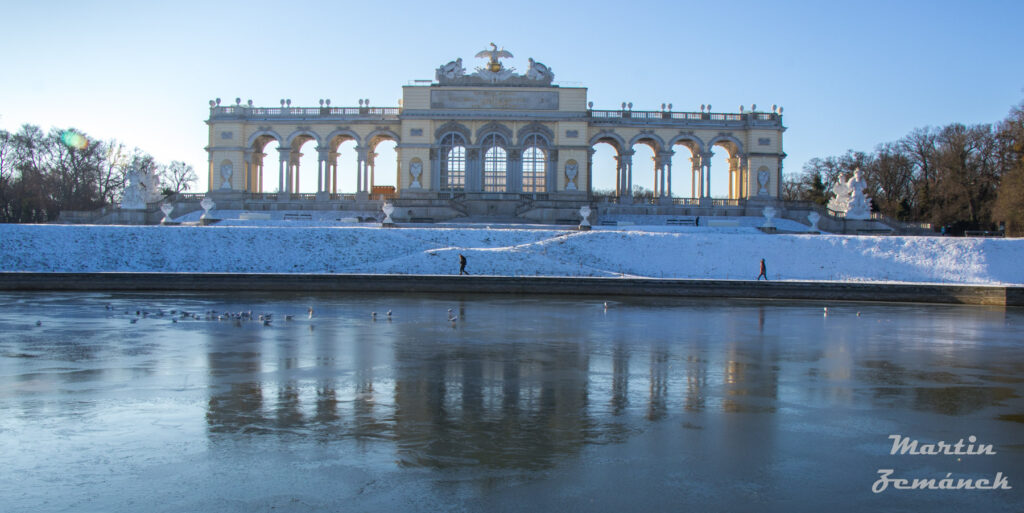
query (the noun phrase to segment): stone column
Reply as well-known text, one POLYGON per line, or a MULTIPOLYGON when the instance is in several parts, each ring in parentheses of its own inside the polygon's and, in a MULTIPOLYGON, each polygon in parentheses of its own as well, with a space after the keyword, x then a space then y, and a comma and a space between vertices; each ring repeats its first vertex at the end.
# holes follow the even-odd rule
POLYGON ((375 179, 375 159, 377 154, 373 152, 368 152, 366 159, 366 174, 364 180, 367 192, 372 195, 373 191, 373 186, 375 179))
POLYGON ((505 192, 514 193, 518 193, 523 191, 522 182, 522 151, 518 149, 507 149, 506 185, 505 192))
POLYGON ((362 146, 358 146, 355 148, 357 155, 357 194, 360 193, 366 192, 364 176, 365 174, 365 166, 367 154, 367 148, 362 146))
POLYGON ((593 155, 595 151, 591 148, 588 148, 587 153, 587 159, 586 174, 587 172, 586 188, 588 200, 592 199, 593 194, 592 185, 593 155))
POLYGON ((429 155, 431 173, 430 177, 431 183, 429 189, 436 192, 441 191, 442 185, 440 173, 441 167, 440 152, 441 154, 440 148, 430 148, 429 155))
POLYGON ((252 192, 253 166, 253 153, 250 149, 243 153, 244 171, 244 179, 243 192, 252 192))
POLYGON ((558 166, 558 149, 550 149, 545 153, 548 159, 545 163, 545 191, 549 193, 554 193, 558 191, 558 182, 560 175, 564 172, 558 166))
POLYGON ((652 158, 653 164, 653 194, 655 198, 660 197, 662 188, 664 187, 663 173, 662 166, 662 162, 657 154, 652 158))
POLYGON ((288 149, 278 148, 279 154, 279 183, 278 192, 282 194, 290 192, 291 180, 290 157, 290 150, 288 149))
POLYGON ((328 183, 329 181, 327 177, 328 163, 328 151, 324 148, 317 147, 318 157, 318 178, 317 193, 325 192, 328 188, 328 183))
POLYGON ((739 190, 736 198, 746 198, 746 191, 751 186, 749 182, 752 177, 746 168, 746 155, 739 155, 739 190))
POLYGON ((332 194, 337 194, 337 168, 338 152, 329 152, 327 156, 328 172, 328 184, 326 190, 332 194))
POLYGON ((474 147, 467 147, 466 152, 466 159, 465 163, 466 173, 465 179, 464 192, 481 192, 483 189, 483 167, 482 163, 483 153, 480 148, 474 147))
POLYGON ((632 150, 627 155, 625 170, 625 179, 626 197, 630 199, 630 204, 632 201, 632 157, 634 153, 632 150))
POLYGON ((631 171, 633 151, 624 152, 618 157, 619 179, 617 194, 621 200, 626 199, 630 200, 626 202, 631 203, 632 195, 631 187, 632 183, 631 171))
POLYGON ((674 154, 672 151, 665 151, 660 154, 662 166, 662 197, 672 197, 671 169, 671 160, 674 154))
POLYGON ((703 184, 703 190, 702 195, 706 198, 711 198, 711 185, 710 181, 711 169, 711 160, 714 152, 708 151, 702 155, 702 162, 704 170, 702 174, 704 175, 703 184))
POLYGON ((698 195, 698 191, 703 191, 703 178, 701 156, 698 154, 694 154, 691 158, 691 198, 698 198, 702 196, 702 194, 698 195))

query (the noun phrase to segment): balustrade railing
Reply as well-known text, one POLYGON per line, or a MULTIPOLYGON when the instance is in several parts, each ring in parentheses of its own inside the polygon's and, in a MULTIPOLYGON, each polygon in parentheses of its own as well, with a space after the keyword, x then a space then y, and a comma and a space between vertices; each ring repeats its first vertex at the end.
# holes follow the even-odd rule
POLYGON ((755 121, 780 121, 780 115, 776 113, 725 113, 654 111, 610 110, 588 110, 588 117, 595 119, 624 120, 628 119, 643 120, 669 120, 733 122, 755 121))
POLYGON ((737 206, 737 207, 741 205, 741 199, 712 199, 712 206, 717 207, 724 207, 737 206))
POLYGON ((195 201, 200 201, 207 195, 204 193, 178 193, 169 199, 174 202, 195 201))
POLYGON ((228 117, 262 118, 325 117, 360 117, 384 119, 396 119, 401 113, 401 107, 265 107, 231 106, 219 106, 211 109, 211 117, 223 116, 228 117))
POLYGON ((673 204, 677 205, 686 206, 700 206, 700 198, 673 198, 673 204))

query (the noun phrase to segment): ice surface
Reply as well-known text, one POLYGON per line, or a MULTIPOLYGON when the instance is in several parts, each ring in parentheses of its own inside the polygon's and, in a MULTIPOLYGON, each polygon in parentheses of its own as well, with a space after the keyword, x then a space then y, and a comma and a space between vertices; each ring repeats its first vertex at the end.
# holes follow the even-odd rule
POLYGON ((1022 312, 1018 309, 846 303, 838 306, 811 302, 680 300, 541 298, 525 296, 267 295, 38 294, 0 294, 0 494, 3 511, 214 511, 231 512, 282 511, 1020 511, 1024 465, 1022 312), (904 478, 985 477, 1003 471, 1015 489, 1006 491, 870 492, 879 468, 893 468, 904 478), (999 454, 964 458, 891 456, 888 435, 896 433, 930 442, 975 436, 999 454), (218 318, 248 310, 273 316, 272 323, 218 318), (449 323, 447 308, 460 319, 449 323))

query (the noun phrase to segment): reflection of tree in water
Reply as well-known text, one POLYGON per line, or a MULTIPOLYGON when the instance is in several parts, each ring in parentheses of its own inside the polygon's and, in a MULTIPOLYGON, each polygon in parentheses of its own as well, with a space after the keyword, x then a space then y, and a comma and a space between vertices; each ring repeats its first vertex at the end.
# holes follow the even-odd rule
POLYGON ((876 404, 893 407, 908 406, 916 410, 949 415, 965 415, 991 406, 1002 405, 1003 401, 1016 397, 1013 388, 996 386, 981 386, 979 382, 970 377, 962 376, 949 372, 912 370, 898 364, 882 360, 866 360, 860 364, 857 374, 857 380, 873 385, 871 395, 876 404))

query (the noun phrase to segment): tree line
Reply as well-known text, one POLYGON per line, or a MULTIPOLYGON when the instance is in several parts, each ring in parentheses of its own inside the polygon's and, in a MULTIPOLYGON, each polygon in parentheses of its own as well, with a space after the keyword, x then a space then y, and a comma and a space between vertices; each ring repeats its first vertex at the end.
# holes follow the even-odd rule
POLYGON ((152 156, 138 148, 129 149, 125 144, 116 140, 94 140, 80 130, 52 128, 48 133, 37 126, 25 124, 15 134, 0 129, 0 222, 28 223, 54 221, 62 210, 90 210, 118 204, 127 184, 129 170, 136 169, 144 172, 155 171, 160 177, 164 195, 190 190, 198 178, 192 166, 178 160, 165 165, 158 163, 152 156))
POLYGON ((1024 235, 1024 104, 1012 109, 1006 118, 994 124, 965 125, 960 123, 916 129, 898 140, 880 144, 871 152, 849 150, 843 155, 812 159, 805 164, 800 174, 784 179, 782 199, 811 201, 824 205, 828 202, 830 190, 842 174, 847 176, 859 167, 867 185, 866 193, 872 200, 874 209, 889 217, 904 221, 928 222, 953 232, 968 230, 997 230, 1002 224, 1009 235, 1024 235))

